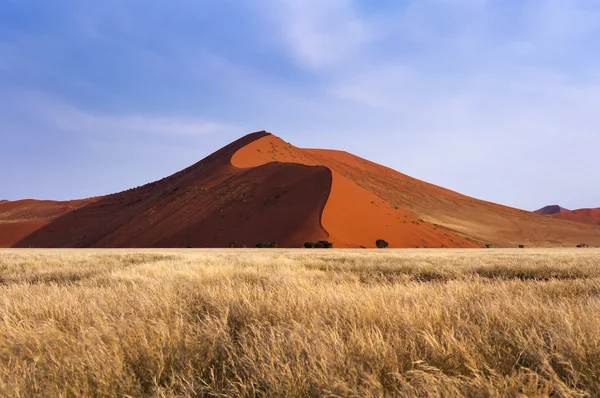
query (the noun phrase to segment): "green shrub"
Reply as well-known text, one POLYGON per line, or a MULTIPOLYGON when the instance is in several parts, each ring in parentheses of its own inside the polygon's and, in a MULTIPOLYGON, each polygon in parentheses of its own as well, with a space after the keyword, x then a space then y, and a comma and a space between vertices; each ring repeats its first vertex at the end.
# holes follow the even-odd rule
POLYGON ((326 240, 321 240, 315 243, 314 248, 332 248, 333 246, 334 245, 330 242, 326 240))
POLYGON ((306 242, 304 244, 305 249, 306 248, 313 248, 315 247, 315 243, 310 241, 306 242))

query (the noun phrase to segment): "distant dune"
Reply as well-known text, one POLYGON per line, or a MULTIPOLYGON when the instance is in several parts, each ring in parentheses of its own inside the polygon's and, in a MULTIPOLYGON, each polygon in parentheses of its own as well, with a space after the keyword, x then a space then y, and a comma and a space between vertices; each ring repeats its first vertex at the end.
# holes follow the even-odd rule
POLYGON ((565 212, 569 212, 572 210, 569 210, 557 205, 550 205, 545 207, 544 207, 535 211, 535 213, 543 215, 551 215, 565 212))
POLYGON ((558 206, 547 206, 535 212, 539 214, 547 215, 565 220, 595 225, 600 225, 600 208, 589 208, 573 210, 568 210, 558 206))
POLYGON ((161 180, 137 188, 107 196, 67 202, 27 200, 0 203, 0 247, 200 247, 253 246, 259 242, 275 242, 284 247, 301 247, 305 241, 329 240, 337 247, 374 247, 376 239, 385 239, 393 247, 479 247, 487 244, 510 247, 520 244, 531 246, 572 246, 582 242, 600 246, 600 227, 537 214, 471 198, 443 188, 417 180, 391 169, 341 151, 298 148, 269 133, 261 131, 243 137, 188 168, 161 180))

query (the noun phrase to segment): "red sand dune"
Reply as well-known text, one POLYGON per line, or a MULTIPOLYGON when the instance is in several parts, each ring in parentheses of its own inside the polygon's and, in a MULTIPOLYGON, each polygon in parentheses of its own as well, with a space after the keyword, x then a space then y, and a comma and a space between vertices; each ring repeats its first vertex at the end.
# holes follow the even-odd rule
POLYGON ((565 209, 559 206, 547 206, 536 211, 536 213, 550 216, 554 218, 595 225, 600 225, 600 208, 591 208, 572 210, 565 209))
POLYGON ((560 213, 560 218, 567 220, 596 225, 600 225, 600 208, 590 208, 588 209, 580 209, 565 213, 560 213))
POLYGON ((600 227, 548 217, 475 199, 417 180, 388 168, 340 151, 297 148, 266 132, 257 132, 243 137, 192 166, 160 181, 108 196, 68 202, 34 201, 0 202, 0 247, 224 247, 230 244, 254 246, 258 242, 275 241, 284 247, 299 247, 306 241, 328 239, 337 247, 374 247, 376 239, 383 238, 393 247, 476 247, 488 243, 500 246, 530 245, 535 246, 569 246, 583 242, 593 245, 600 245, 600 227))
POLYGON ((557 205, 549 205, 535 211, 533 212, 535 213, 543 215, 549 215, 561 213, 565 212, 569 212, 572 210, 569 210, 557 205))

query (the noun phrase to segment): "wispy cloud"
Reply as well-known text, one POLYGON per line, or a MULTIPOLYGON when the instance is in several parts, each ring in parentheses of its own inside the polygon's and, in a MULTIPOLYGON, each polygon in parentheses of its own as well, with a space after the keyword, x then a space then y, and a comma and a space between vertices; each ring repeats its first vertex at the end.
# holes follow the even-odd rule
POLYGON ((28 93, 19 93, 13 100, 19 101, 22 107, 28 110, 30 115, 49 129, 82 134, 129 135, 143 135, 184 136, 194 137, 212 134, 226 133, 230 134, 244 131, 240 127, 227 124, 215 122, 199 118, 172 116, 161 116, 137 114, 113 115, 105 115, 99 112, 94 112, 76 107, 54 97, 41 93, 28 93))

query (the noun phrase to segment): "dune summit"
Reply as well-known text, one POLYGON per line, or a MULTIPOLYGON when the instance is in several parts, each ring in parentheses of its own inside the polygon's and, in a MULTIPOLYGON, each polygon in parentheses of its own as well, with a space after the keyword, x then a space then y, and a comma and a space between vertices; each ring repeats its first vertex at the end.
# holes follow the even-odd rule
POLYGON ((377 239, 386 239, 391 247, 479 247, 484 245, 513 246, 520 244, 535 246, 569 246, 583 242, 600 246, 600 227, 544 216, 475 199, 415 179, 388 168, 341 151, 297 148, 264 130, 243 137, 184 170, 158 181, 130 190, 106 196, 66 202, 27 200, 0 203, 0 247, 201 247, 252 246, 260 242, 276 242, 283 247, 301 247, 305 241, 328 240, 340 248, 374 247, 377 239))

